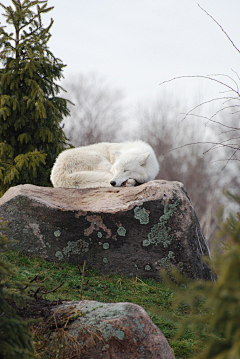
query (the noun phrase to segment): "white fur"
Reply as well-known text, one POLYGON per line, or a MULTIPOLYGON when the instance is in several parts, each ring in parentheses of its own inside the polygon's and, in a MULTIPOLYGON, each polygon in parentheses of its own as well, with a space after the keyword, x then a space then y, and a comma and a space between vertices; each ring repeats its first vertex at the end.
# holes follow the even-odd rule
POLYGON ((112 187, 110 182, 114 181, 116 187, 120 187, 126 180, 126 186, 132 186, 136 185, 136 181, 139 183, 144 183, 153 180, 159 172, 159 165, 152 147, 148 144, 142 141, 135 141, 123 143, 100 143, 87 146, 70 149, 63 151, 58 157, 52 169, 51 178, 54 187, 81 188, 112 187))

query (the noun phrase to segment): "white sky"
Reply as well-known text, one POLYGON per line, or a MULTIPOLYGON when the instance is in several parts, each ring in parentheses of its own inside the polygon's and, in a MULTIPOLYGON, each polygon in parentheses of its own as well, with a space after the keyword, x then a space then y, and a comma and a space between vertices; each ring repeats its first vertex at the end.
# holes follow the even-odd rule
MULTIPOLYGON (((198 79, 182 79, 160 86, 159 83, 177 76, 186 75, 205 75, 213 73, 223 73, 231 76, 235 76, 231 69, 240 72, 239 60, 240 55, 234 48, 216 23, 199 8, 196 0, 49 0, 47 5, 55 7, 49 14, 54 20, 52 31, 52 37, 49 43, 51 51, 67 65, 64 74, 66 80, 72 75, 94 71, 103 76, 123 90, 130 105, 142 100, 154 98, 163 91, 169 96, 174 96, 188 105, 195 99, 207 94, 207 98, 215 97, 222 88, 214 86, 209 80, 202 81, 198 79)), ((240 48, 239 18, 240 14, 240 0, 199 0, 199 4, 219 22, 238 48, 240 48)), ((48 25, 48 15, 44 15, 43 20, 44 25, 48 25)), ((1 0, 5 5, 9 5, 11 0, 1 0)), ((0 16, 2 24, 5 20, 0 16)))
MULTIPOLYGON (((159 87, 159 83, 177 76, 186 75, 203 75, 221 73, 235 76, 231 69, 240 72, 239 60, 240 55, 234 48, 216 23, 199 8, 196 0, 49 0, 47 5, 55 7, 50 14, 54 21, 49 47, 55 55, 68 65, 64 73, 66 81, 69 75, 94 71, 104 76, 118 87, 123 90, 128 100, 132 103, 155 97, 164 90, 170 96, 174 95, 188 103, 207 92, 211 98, 217 95, 223 88, 213 87, 211 81, 194 79, 181 79, 159 87)), ((199 4, 218 21, 231 38, 237 47, 240 48, 239 18, 240 14, 240 0, 199 0, 199 4)))

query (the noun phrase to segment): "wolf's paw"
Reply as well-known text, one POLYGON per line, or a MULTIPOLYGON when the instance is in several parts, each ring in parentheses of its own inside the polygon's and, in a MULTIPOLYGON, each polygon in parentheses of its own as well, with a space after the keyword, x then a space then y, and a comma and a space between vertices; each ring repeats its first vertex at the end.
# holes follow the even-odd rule
POLYGON ((136 180, 132 179, 128 179, 128 180, 122 183, 122 187, 130 187, 137 186, 139 184, 136 180))

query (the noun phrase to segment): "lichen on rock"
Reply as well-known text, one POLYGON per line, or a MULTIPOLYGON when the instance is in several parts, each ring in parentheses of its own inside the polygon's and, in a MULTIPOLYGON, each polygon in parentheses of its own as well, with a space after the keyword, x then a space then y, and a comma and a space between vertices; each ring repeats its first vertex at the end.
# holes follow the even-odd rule
POLYGON ((54 318, 55 322, 60 322, 65 313, 71 310, 73 313, 78 312, 82 314, 77 316, 69 321, 66 332, 71 336, 75 337, 77 342, 82 346, 86 349, 83 353, 84 358, 111 359, 111 358, 126 359, 141 359, 145 358, 158 359, 162 358, 175 359, 172 351, 165 337, 158 327, 151 320, 145 310, 141 307, 135 304, 127 302, 115 303, 103 303, 86 300, 78 302, 67 302, 53 308, 51 314, 54 318))
POLYGON ((118 227, 117 232, 119 236, 125 236, 126 234, 126 229, 123 227, 118 227))
POLYGON ((60 237, 61 233, 61 231, 60 230, 56 230, 55 232, 54 230, 54 236, 56 237, 60 237))
POLYGON ((109 250, 109 242, 108 244, 107 242, 103 244, 103 249, 107 250, 108 248, 109 250))
POLYGON ((158 263, 160 266, 165 268, 168 269, 172 268, 174 264, 170 261, 172 260, 170 259, 175 260, 175 256, 173 252, 171 251, 169 251, 168 256, 159 260, 158 259, 158 263))
POLYGON ((134 212, 134 218, 138 219, 140 222, 140 224, 148 224, 149 222, 149 214, 146 210, 145 208, 135 207, 134 212))
POLYGON ((33 185, 20 185, 9 189, 0 200, 0 216, 5 217, 8 222, 9 229, 7 235, 16 241, 9 246, 24 253, 41 257, 51 261, 65 261, 82 266, 85 260, 87 265, 105 274, 121 274, 161 280, 159 266, 173 265, 180 269, 182 273, 193 279, 213 279, 212 272, 206 263, 201 260, 203 255, 209 256, 209 251, 193 207, 182 183, 157 180, 139 186, 126 188, 102 188, 78 190, 79 189, 38 187, 33 185), (147 265, 152 267, 148 271, 147 265))
POLYGON ((144 240, 142 244, 144 245, 142 246, 148 246, 152 244, 156 245, 162 243, 165 248, 166 248, 171 244, 172 240, 171 228, 168 225, 168 221, 172 215, 173 215, 177 208, 178 204, 178 202, 172 204, 166 203, 164 207, 164 213, 159 219, 159 223, 155 224, 151 229, 151 231, 148 235, 148 239, 144 240))
POLYGON ((55 256, 56 256, 58 260, 62 260, 64 257, 61 251, 57 251, 55 254, 55 256))
POLYGON ((65 255, 69 257, 71 253, 72 254, 81 254, 81 252, 88 252, 89 250, 89 243, 81 239, 75 242, 73 241, 69 241, 67 247, 63 248, 63 250, 62 250, 65 255))

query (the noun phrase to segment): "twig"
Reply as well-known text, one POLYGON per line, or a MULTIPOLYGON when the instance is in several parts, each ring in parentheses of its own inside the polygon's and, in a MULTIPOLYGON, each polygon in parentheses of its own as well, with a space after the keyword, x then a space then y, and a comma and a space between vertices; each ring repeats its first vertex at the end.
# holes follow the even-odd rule
POLYGON ((221 76, 226 77, 232 81, 233 81, 236 86, 237 90, 237 93, 239 93, 239 88, 237 83, 231 76, 224 74, 209 74, 207 75, 208 77, 215 76, 221 76))
POLYGON ((240 78, 238 74, 235 70, 231 69, 236 75, 240 81, 240 78))
MULTIPOLYGON (((210 122, 218 124, 221 126, 234 130, 238 130, 238 128, 230 126, 228 126, 224 124, 223 123, 218 121, 212 120, 212 117, 216 115, 217 114, 215 114, 209 118, 209 117, 204 116, 200 115, 195 115, 197 114, 191 113, 190 112, 185 114, 183 113, 181 114, 185 115, 184 119, 182 121, 188 116, 192 116, 202 118, 208 120, 208 121, 205 126, 206 126, 208 122, 210 122)), ((222 110, 218 111, 219 112, 222 110)))
MULTIPOLYGON (((64 280, 62 283, 53 289, 48 291, 42 292, 43 288, 42 287, 38 287, 36 291, 35 292, 33 291, 34 290, 30 291, 34 293, 33 296, 35 298, 37 298, 37 294, 46 295, 46 294, 54 292, 62 286, 65 282, 64 280)), ((47 279, 46 277, 41 283, 47 279)))
POLYGON ((26 289, 29 285, 29 284, 36 280, 38 278, 39 274, 38 274, 28 282, 30 283, 28 284, 23 288, 26 289))
POLYGON ((240 95, 235 89, 234 89, 230 86, 221 81, 218 80, 207 76, 201 75, 185 75, 181 76, 178 76, 171 79, 170 80, 166 80, 160 83, 159 85, 160 85, 173 81, 177 79, 188 78, 201 78, 210 80, 218 83, 228 88, 232 91, 236 93, 239 97, 240 95))
POLYGON ((42 293, 43 295, 54 292, 62 286, 65 282, 64 280, 62 283, 53 289, 49 291, 45 291, 47 292, 42 293))
POLYGON ((37 298, 37 294, 40 292, 41 288, 40 286, 36 291, 35 291, 33 296, 35 297, 33 298, 37 298))
POLYGON ((209 100, 206 101, 201 103, 202 104, 197 105, 189 111, 183 115, 185 115, 186 116, 182 119, 184 120, 187 116, 189 114, 196 109, 202 106, 211 102, 225 99, 226 100, 223 104, 228 101, 230 101, 236 99, 236 97, 218 97, 220 98, 216 98, 209 100))
MULTIPOLYGON (((163 156, 171 152, 176 150, 181 149, 188 146, 200 144, 204 144, 219 145, 219 143, 218 142, 202 141, 199 141, 190 143, 177 147, 173 148, 174 149, 169 150, 162 154, 163 156)), ((236 149, 236 148, 230 145, 222 144, 221 143, 221 147, 225 147, 234 149, 235 151, 236 149)), ((207 152, 210 150, 205 151, 207 152)))
POLYGON ((227 165, 230 161, 231 160, 232 160, 234 155, 236 154, 239 149, 239 146, 238 149, 237 149, 233 152, 231 156, 227 161, 225 165, 222 169, 225 169, 227 165))
POLYGON ((38 283, 42 283, 46 281, 48 278, 49 277, 45 277, 43 280, 38 282, 38 283))
POLYGON ((236 50, 240 53, 240 51, 233 42, 226 32, 218 22, 204 9, 198 4, 198 5, 202 11, 203 11, 216 23, 227 37, 229 41, 230 41, 236 50))

